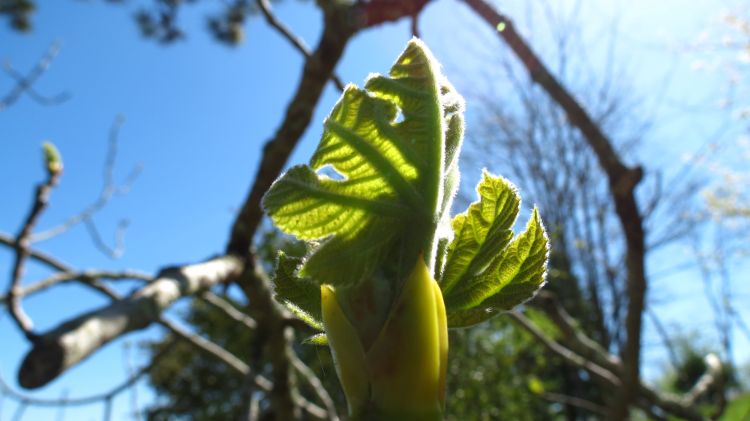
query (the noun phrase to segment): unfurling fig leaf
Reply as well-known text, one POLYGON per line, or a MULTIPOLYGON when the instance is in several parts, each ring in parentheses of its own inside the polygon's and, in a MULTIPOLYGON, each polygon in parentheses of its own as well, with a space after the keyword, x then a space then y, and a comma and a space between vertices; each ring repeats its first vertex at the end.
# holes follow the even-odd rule
POLYGON ((401 269, 403 276, 407 276, 414 258, 421 253, 430 267, 436 250, 436 227, 457 183, 448 183, 451 191, 445 192, 444 172, 454 168, 462 130, 462 100, 440 74, 438 64, 420 41, 413 39, 391 69, 389 76, 373 75, 367 80, 364 90, 350 84, 324 123, 324 134, 309 164, 293 167, 273 184, 263 201, 263 206, 277 227, 304 240, 320 241, 301 267, 300 274, 322 283, 340 286, 355 285, 369 278, 399 248, 410 256, 401 256, 406 263, 401 269), (335 171, 340 179, 328 177, 320 172, 327 166, 335 171))
POLYGON ((545 282, 546 267, 549 249, 548 238, 536 208, 535 208, 525 230, 504 248, 496 251, 496 257, 492 259, 484 270, 458 284, 449 292, 445 292, 445 300, 448 311, 448 325, 453 328, 470 326, 484 321, 501 312, 510 310, 514 307, 532 298, 545 282))
POLYGON ((302 320, 326 333, 309 338, 306 343, 328 342, 348 404, 351 419, 398 419, 441 420, 444 408, 449 328, 473 325, 530 299, 544 283, 549 240, 535 208, 525 230, 514 239, 512 229, 520 208, 520 198, 513 184, 485 171, 477 189, 480 199, 451 221, 450 210, 459 182, 458 159, 464 132, 463 100, 441 73, 439 65, 422 41, 411 40, 387 75, 371 75, 362 89, 350 84, 325 121, 322 138, 308 165, 293 166, 272 185, 262 203, 276 227, 307 242, 309 252, 305 258, 291 258, 281 253, 276 272, 276 298, 302 320))

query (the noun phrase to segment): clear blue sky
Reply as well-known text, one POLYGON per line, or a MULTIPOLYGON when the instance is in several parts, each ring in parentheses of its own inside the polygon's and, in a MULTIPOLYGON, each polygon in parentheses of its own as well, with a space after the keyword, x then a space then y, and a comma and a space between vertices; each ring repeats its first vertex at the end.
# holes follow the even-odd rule
MULTIPOLYGON (((145 167, 129 195, 117 198, 94 219, 107 240, 111 241, 119 219, 130 219, 125 256, 111 260, 94 249, 82 225, 58 238, 36 245, 78 268, 138 269, 152 273, 163 265, 197 261, 223 250, 234 211, 244 198, 256 169, 262 144, 272 134, 297 83, 302 60, 290 46, 259 19, 249 20, 245 44, 231 49, 215 43, 204 29, 205 8, 188 7, 183 20, 190 34, 187 40, 166 48, 141 38, 132 19, 133 5, 108 5, 103 2, 40 2, 33 33, 22 36, 0 26, 0 56, 22 71, 29 69, 53 40, 62 41, 62 52, 35 88, 47 95, 69 90, 73 99, 59 106, 44 107, 24 97, 0 116, 0 232, 15 233, 30 204, 33 185, 43 178, 39 146, 44 139, 52 140, 62 152, 66 167, 61 184, 53 193, 52 204, 39 223, 39 228, 51 227, 95 200, 101 186, 101 173, 109 128, 119 113, 127 120, 121 131, 116 178, 122 180, 136 163, 145 167)), ((594 40, 622 12, 618 46, 628 78, 649 109, 643 112, 670 122, 656 127, 648 139, 677 139, 681 142, 654 142, 643 149, 648 166, 669 169, 683 153, 692 151, 719 121, 714 116, 700 118, 688 127, 672 115, 673 108, 649 102, 649 96, 670 73, 673 79, 665 94, 669 101, 686 104, 713 92, 714 87, 690 70, 689 61, 669 48, 693 40, 717 9, 711 0, 696 1, 687 9, 681 1, 601 3, 583 10, 584 36, 594 40)), ((486 61, 474 52, 491 51, 499 42, 458 1, 440 0, 429 6, 421 21, 421 32, 460 91, 475 89, 486 61), (470 31, 455 32, 453 23, 470 31)), ((337 71, 345 82, 361 83, 370 71, 385 72, 410 36, 407 22, 361 33, 351 44, 337 71)), ((79 396, 107 389, 125 377, 121 341, 117 341, 37 394, 46 397, 79 396)), ((61 287, 23 302, 41 332, 104 301, 78 286, 61 287)), ((686 305, 665 305, 662 316, 689 329, 711 329, 711 315, 701 297, 702 287, 694 274, 682 274, 678 286, 666 290, 694 297, 684 301, 703 310, 686 321, 686 305)), ((319 15, 311 2, 288 1, 276 6, 278 16, 313 46, 320 28, 319 15)), ((12 382, 27 346, 4 315, 0 320, 0 373, 12 382)), ((339 94, 330 85, 303 141, 292 157, 292 164, 307 160, 320 132, 320 123, 339 94)), ((552 51, 541 29, 524 25, 525 3, 518 1, 507 4, 505 11, 520 21, 519 30, 530 35, 542 53, 552 51)), ((102 407, 96 406, 66 411, 67 419, 100 419, 102 407)), ((115 419, 127 419, 130 397, 126 392, 115 401, 115 419)), ((56 412, 30 408, 25 419, 51 419, 56 412)), ((12 255, 0 248, 0 273, 9 273, 12 255)), ((31 265, 25 282, 41 279, 47 272, 31 265)), ((135 342, 159 335, 158 328, 125 338, 135 342)), ((16 405, 6 401, 0 410, 0 417, 9 417, 16 405)), ((138 389, 141 404, 154 398, 142 384, 138 389)), ((647 364, 658 365, 663 354, 647 352, 647 364)), ((0 75, 0 95, 10 87, 10 79, 0 75)), ((748 358, 747 342, 738 342, 743 358, 748 358)), ((599 58, 601 45, 591 50, 595 63, 599 58)), ((134 353, 136 365, 145 361, 141 353, 134 353)), ((650 262, 650 268, 661 268, 662 261, 650 262)), ((671 256, 663 260, 673 264, 680 259, 671 256)), ((469 101, 468 114, 470 122, 474 111, 469 101)), ((647 341, 656 341, 648 330, 647 341)))

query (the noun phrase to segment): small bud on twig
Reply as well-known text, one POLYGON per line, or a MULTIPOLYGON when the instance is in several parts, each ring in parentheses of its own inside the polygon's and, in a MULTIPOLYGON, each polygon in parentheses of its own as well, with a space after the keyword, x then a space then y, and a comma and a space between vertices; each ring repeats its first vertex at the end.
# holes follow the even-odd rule
POLYGON ((45 165, 49 175, 52 176, 56 175, 62 172, 63 168, 63 164, 61 155, 58 149, 50 142, 44 142, 42 146, 44 155, 45 165))

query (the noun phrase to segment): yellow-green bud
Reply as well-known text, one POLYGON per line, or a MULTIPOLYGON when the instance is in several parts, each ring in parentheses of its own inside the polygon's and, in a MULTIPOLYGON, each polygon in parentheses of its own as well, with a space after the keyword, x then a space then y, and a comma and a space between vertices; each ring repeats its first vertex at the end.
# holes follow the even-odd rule
POLYGON ((446 314, 441 291, 424 262, 420 257, 391 310, 389 317, 369 350, 364 350, 358 334, 342 310, 331 287, 324 285, 321 289, 323 320, 339 378, 349 403, 350 413, 355 419, 378 420, 441 420, 445 399, 445 377, 447 366, 448 336, 446 314))
POLYGON ((45 166, 50 176, 59 173, 63 170, 63 164, 60 152, 51 142, 44 142, 42 146, 44 156, 45 166))

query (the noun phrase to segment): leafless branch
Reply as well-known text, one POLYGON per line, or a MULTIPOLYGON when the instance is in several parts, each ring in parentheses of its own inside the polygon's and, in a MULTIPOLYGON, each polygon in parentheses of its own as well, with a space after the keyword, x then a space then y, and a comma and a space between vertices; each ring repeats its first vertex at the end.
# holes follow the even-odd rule
POLYGON ((619 395, 611 414, 612 420, 626 420, 629 408, 635 402, 640 375, 640 354, 642 323, 642 313, 644 308, 647 283, 645 273, 645 243, 642 218, 639 210, 634 191, 636 186, 642 178, 643 173, 641 167, 629 168, 621 160, 612 143, 593 120, 586 111, 546 67, 524 39, 517 33, 511 20, 498 12, 483 0, 463 0, 470 7, 494 29, 499 37, 507 44, 527 70, 532 80, 541 86, 559 105, 565 112, 570 122, 582 132, 590 147, 595 153, 600 165, 607 175, 610 190, 625 237, 627 246, 626 262, 627 270, 627 280, 626 285, 628 301, 625 325, 627 333, 622 351, 625 373, 619 395))
MULTIPOLYGON (((36 261, 54 270, 62 272, 74 272, 74 269, 56 258, 46 253, 32 249, 28 249, 28 258, 36 261)), ((7 234, 0 232, 0 243, 11 248, 14 248, 17 242, 15 238, 7 234)))
POLYGON ((115 234, 115 241, 114 246, 110 246, 105 242, 91 216, 83 219, 84 224, 94 245, 99 251, 113 259, 117 259, 121 257, 124 252, 124 240, 126 229, 128 225, 128 220, 122 220, 118 223, 115 234))
MULTIPOLYGON (((621 363, 612 366, 613 357, 602 351, 594 351, 600 354, 592 360, 577 353, 574 349, 587 349, 587 343, 594 343, 589 338, 583 343, 579 342, 580 338, 585 337, 582 333, 571 336, 566 336, 566 346, 551 338, 526 317, 517 312, 509 312, 509 316, 525 330, 531 334, 550 351, 561 357, 568 363, 585 370, 604 387, 611 388, 616 391, 624 380, 624 370, 621 363)), ((636 402, 638 406, 648 412, 652 412, 654 407, 658 408, 662 411, 692 421, 707 421, 686 399, 658 392, 640 382, 636 387, 636 402)))
POLYGON ((136 383, 144 376, 150 372, 173 347, 174 341, 166 344, 159 352, 154 355, 149 363, 134 371, 126 380, 114 387, 104 392, 82 397, 68 397, 56 399, 47 399, 34 397, 15 390, 6 383, 2 376, 0 376, 0 388, 3 394, 10 395, 13 399, 27 403, 34 406, 45 407, 74 406, 84 406, 108 400, 127 390, 136 383))
MULTIPOLYGON (((104 292, 101 288, 106 290, 105 294, 111 298, 116 299, 114 293, 109 291, 107 286, 98 282, 103 279, 112 280, 138 280, 146 282, 150 282, 153 278, 143 273, 135 271, 129 271, 115 272, 100 270, 88 270, 79 272, 59 272, 28 286, 20 288, 17 293, 17 298, 27 297, 55 286, 61 284, 74 281, 78 281, 84 284, 97 287, 100 292, 104 292)), ((6 302, 6 296, 0 294, 0 303, 6 302)))
POLYGON ((37 232, 31 236, 31 242, 41 242, 52 238, 65 232, 79 223, 84 223, 95 246, 103 253, 113 258, 120 257, 124 249, 124 235, 127 224, 126 220, 120 221, 117 228, 114 248, 108 246, 99 232, 93 220, 93 216, 107 205, 115 195, 125 194, 128 192, 142 170, 140 165, 135 166, 121 184, 117 184, 114 179, 114 170, 117 159, 119 140, 119 134, 125 118, 119 115, 110 127, 107 152, 103 168, 102 187, 96 200, 78 213, 73 215, 58 225, 41 232, 37 232))
POLYGON ((543 290, 537 297, 535 301, 560 331, 569 347, 588 360, 592 361, 610 371, 620 376, 622 361, 616 356, 611 354, 577 328, 577 323, 574 318, 567 313, 557 300, 554 295, 543 290))
MULTIPOLYGON (((135 370, 133 365, 131 349, 131 343, 127 341, 123 343, 123 357, 124 361, 125 369, 128 374, 128 376, 132 376, 135 370)), ((130 403, 131 405, 130 412, 136 421, 140 421, 141 419, 138 400, 138 393, 137 388, 133 387, 130 390, 130 403)))
MULTIPOLYGON (((240 285, 248 300, 252 304, 250 308, 251 314, 257 322, 258 329, 256 333, 256 340, 264 340, 265 351, 272 369, 274 387, 269 396, 271 406, 279 419, 297 419, 299 415, 299 408, 300 397, 295 386, 295 377, 291 367, 294 354, 291 348, 292 330, 286 326, 287 311, 274 300, 270 284, 270 280, 260 265, 256 265, 254 260, 250 260, 245 274, 240 285)), ((251 254, 250 258, 255 259, 251 254)))
POLYGON ((51 44, 45 53, 30 72, 24 76, 15 70, 9 62, 6 62, 4 68, 6 72, 16 83, 13 87, 0 101, 0 113, 12 105, 25 93, 29 95, 32 99, 42 105, 56 105, 68 100, 70 97, 69 93, 64 92, 54 96, 46 96, 39 93, 34 89, 34 85, 37 81, 47 70, 52 62, 59 52, 61 47, 60 43, 56 42, 51 44))
POLYGON ((213 293, 209 291, 205 291, 201 296, 206 302, 223 312, 226 315, 232 319, 244 325, 249 329, 255 329, 257 326, 257 322, 252 318, 238 309, 229 302, 213 293))
MULTIPOLYGON (((225 364, 241 375, 246 376, 251 376, 256 386, 261 390, 267 393, 273 393, 275 386, 274 382, 259 374, 253 375, 249 366, 232 354, 220 346, 198 335, 192 333, 172 322, 164 318, 159 318, 158 323, 164 326, 177 337, 191 344, 201 351, 217 359, 225 364)), ((298 396, 293 405, 299 406, 305 409, 313 415, 318 414, 326 415, 326 410, 298 396)))
POLYGON ((313 390, 315 394, 327 410, 327 418, 333 421, 339 420, 335 405, 331 397, 326 390, 320 380, 310 368, 300 359, 296 355, 292 355, 292 363, 294 367, 302 376, 307 382, 313 390))
POLYGON ((614 373, 579 355, 555 341, 538 328, 535 324, 519 312, 509 312, 508 314, 512 319, 533 336, 547 348, 564 359, 567 362, 575 366, 583 368, 594 376, 599 381, 608 386, 621 387, 621 381, 614 373))
POLYGON ((608 410, 604 407, 595 403, 576 397, 556 393, 546 392, 542 394, 543 398, 552 402, 560 403, 564 405, 569 405, 581 408, 594 414, 606 417, 608 410))
POLYGON ((20 401, 14 413, 12 420, 15 421, 21 421, 25 412, 29 405, 27 401, 21 400, 23 401, 20 401))
POLYGON ((348 6, 337 4, 324 9, 324 28, 318 45, 313 53, 306 59, 299 85, 287 108, 285 117, 272 138, 265 144, 262 157, 253 184, 232 228, 227 248, 227 252, 244 255, 249 251, 252 239, 262 218, 261 200, 266 191, 281 172, 289 156, 310 122, 314 108, 319 100, 326 82, 340 59, 349 40, 356 30, 350 19, 351 11, 348 6))
POLYGON ((180 267, 163 269, 155 280, 124 299, 88 312, 61 324, 55 328, 39 336, 24 359, 19 374, 19 383, 25 388, 36 388, 44 385, 112 340, 133 331, 143 329, 159 319, 161 313, 175 301, 185 295, 191 295, 215 285, 233 279, 240 274, 243 268, 242 260, 234 256, 220 256, 201 263, 180 267))
MULTIPOLYGON (((222 347, 206 339, 201 336, 190 332, 184 328, 162 317, 157 322, 166 328, 177 337, 191 344, 205 353, 210 355, 219 360, 239 374, 247 377, 251 371, 250 367, 237 357, 222 347)), ((264 390, 269 391, 272 387, 272 382, 261 376, 256 376, 256 381, 257 386, 264 390)))
POLYGON ((18 298, 26 260, 29 256, 30 236, 39 217, 48 204, 51 192, 58 182, 62 171, 62 166, 48 167, 46 180, 37 186, 31 208, 23 223, 14 243, 15 257, 9 285, 5 295, 8 309, 12 319, 29 340, 33 340, 35 336, 32 332, 33 326, 32 321, 25 314, 18 298))
POLYGON ((362 2, 362 7, 360 11, 360 17, 363 27, 370 27, 389 22, 393 22, 398 20, 403 17, 413 17, 418 15, 429 1, 427 0, 410 0, 406 1, 400 0, 373 0, 366 2, 362 2))
POLYGON ((674 369, 678 369, 679 365, 679 359, 676 352, 675 346, 667 331, 665 327, 659 318, 653 310, 650 308, 645 311, 649 317, 654 325, 666 348, 669 359, 671 364, 674 369))
MULTIPOLYGON (((256 0, 257 5, 267 22, 271 26, 278 32, 300 52, 306 59, 310 59, 312 54, 301 38, 297 36, 273 14, 270 2, 267 0, 256 0)), ((329 77, 330 79, 336 86, 339 91, 344 91, 344 84, 338 76, 332 72, 329 77)))
POLYGON ((259 394, 253 393, 250 397, 248 401, 248 409, 246 415, 242 419, 242 421, 257 421, 260 419, 259 394))

